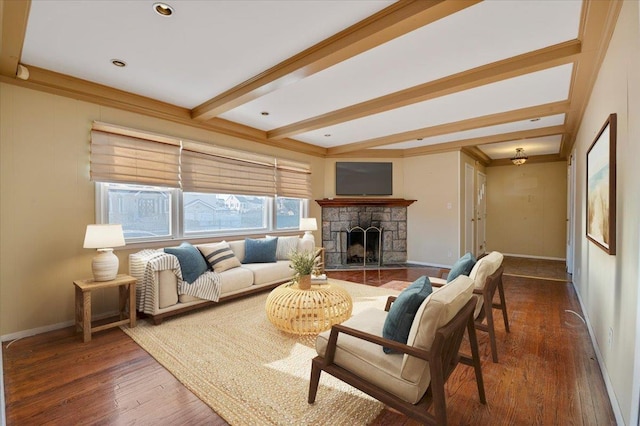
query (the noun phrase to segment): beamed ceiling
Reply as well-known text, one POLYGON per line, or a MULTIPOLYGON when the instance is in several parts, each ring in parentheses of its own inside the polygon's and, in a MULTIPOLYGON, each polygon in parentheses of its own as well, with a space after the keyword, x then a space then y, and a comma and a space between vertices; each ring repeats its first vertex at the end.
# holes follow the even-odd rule
POLYGON ((487 166, 505 164, 521 146, 533 161, 566 160, 621 8, 621 1, 584 0, 524 1, 520 0, 320 1, 210 1, 168 0, 175 13, 168 18, 154 12, 154 0, 112 1, 0 0, 1 21, 0 81, 140 113, 275 146, 324 157, 399 157, 462 150, 487 166), (19 63, 29 70, 28 80, 16 78, 19 63), (112 59, 125 61, 124 69, 112 65, 112 59))

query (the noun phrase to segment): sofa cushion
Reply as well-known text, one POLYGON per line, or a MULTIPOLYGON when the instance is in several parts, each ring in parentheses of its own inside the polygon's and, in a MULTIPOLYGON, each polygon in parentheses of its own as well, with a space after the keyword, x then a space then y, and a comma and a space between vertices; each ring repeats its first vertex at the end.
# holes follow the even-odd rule
MULTIPOLYGON (((383 337, 402 343, 406 343, 416 312, 426 297, 432 293, 432 287, 428 277, 422 276, 415 281, 398 295, 397 299, 393 303, 386 318, 383 329, 383 337)), ((385 353, 392 353, 391 349, 384 347, 383 349, 385 353)))
POLYGON ((245 255, 245 241, 243 240, 237 240, 235 241, 229 241, 228 243, 230 248, 241 263, 243 263, 245 255))
POLYGON ((447 282, 451 282, 460 275, 464 275, 469 276, 469 274, 476 263, 476 260, 472 253, 468 252, 457 260, 452 267, 447 277, 447 282))
POLYGON ((274 283, 280 281, 284 281, 293 277, 294 271, 289 266, 289 261, 278 261, 274 263, 261 263, 243 264, 243 268, 251 270, 253 273, 253 284, 257 286, 261 285, 274 283))
POLYGON ((244 264, 257 263, 266 263, 277 262, 276 253, 278 237, 273 238, 267 238, 257 239, 245 238, 245 255, 243 261, 244 264))
POLYGON ((266 238, 278 238, 276 252, 276 256, 277 260, 290 260, 290 254, 293 252, 298 251, 298 245, 300 238, 297 236, 285 236, 275 237, 267 235, 266 238))
POLYGON ((188 242, 184 242, 178 247, 168 247, 164 249, 165 253, 171 254, 177 257, 181 268, 183 280, 188 283, 192 283, 208 269, 206 262, 200 251, 188 242))
POLYGON ((227 270, 241 266, 241 264, 225 240, 219 243, 207 244, 202 244, 197 246, 198 250, 202 253, 210 269, 217 273, 220 273, 227 270))

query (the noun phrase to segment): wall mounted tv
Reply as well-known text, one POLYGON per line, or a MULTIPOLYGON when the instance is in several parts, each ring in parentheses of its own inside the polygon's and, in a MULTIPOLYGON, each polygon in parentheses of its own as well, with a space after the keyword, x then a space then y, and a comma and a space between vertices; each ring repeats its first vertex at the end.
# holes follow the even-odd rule
POLYGON ((392 162, 336 162, 336 195, 392 195, 392 162))

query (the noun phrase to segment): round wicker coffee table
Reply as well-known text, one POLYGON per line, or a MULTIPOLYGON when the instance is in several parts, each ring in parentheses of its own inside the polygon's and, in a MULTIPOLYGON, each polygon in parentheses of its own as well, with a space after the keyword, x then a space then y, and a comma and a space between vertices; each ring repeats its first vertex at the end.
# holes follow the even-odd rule
POLYGON ((265 307, 268 319, 279 329, 286 332, 296 334, 316 334, 329 329, 335 324, 341 323, 351 316, 353 305, 351 297, 347 291, 329 280, 320 284, 313 283, 309 290, 300 290, 296 284, 286 283, 275 288, 268 296, 265 307))

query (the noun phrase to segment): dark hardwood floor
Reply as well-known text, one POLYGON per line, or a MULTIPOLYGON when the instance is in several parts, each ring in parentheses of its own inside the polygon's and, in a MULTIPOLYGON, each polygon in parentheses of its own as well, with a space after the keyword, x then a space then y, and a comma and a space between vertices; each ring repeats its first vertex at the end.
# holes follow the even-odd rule
MULTIPOLYGON (((492 363, 487 334, 479 333, 483 372, 488 404, 483 406, 479 402, 472 369, 461 364, 447 382, 447 408, 450 425, 530 425, 614 425, 615 420, 586 326, 575 313, 582 314, 573 286, 568 282, 561 262, 541 261, 506 258, 504 283, 512 333, 506 333, 501 321, 497 321, 499 364, 492 363)), ((118 328, 95 334, 91 342, 84 344, 73 327, 3 343, 7 425, 74 424, 191 424, 222 425, 226 423, 118 328)), ((327 272, 330 277, 378 286, 394 280, 412 281, 423 275, 440 276, 439 268, 411 268, 405 269, 327 272)), ((373 424, 380 425, 417 425, 414 421, 390 410, 384 410, 373 424)))

